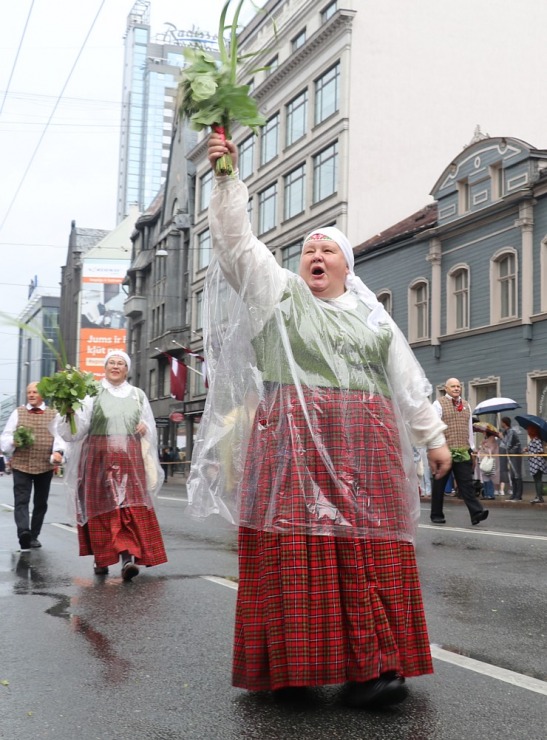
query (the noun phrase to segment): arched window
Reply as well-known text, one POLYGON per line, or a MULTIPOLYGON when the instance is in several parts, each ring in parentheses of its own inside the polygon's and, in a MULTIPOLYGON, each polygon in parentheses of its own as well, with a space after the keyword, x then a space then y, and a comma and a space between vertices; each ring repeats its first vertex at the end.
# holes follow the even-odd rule
POLYGON ((447 296, 447 333, 466 330, 470 328, 470 322, 469 269, 467 265, 457 265, 449 271, 448 275, 447 296))
POLYGON ((429 288, 428 281, 424 278, 419 278, 410 285, 409 292, 409 310, 408 337, 410 342, 422 341, 429 338, 429 288))
POLYGON ((491 262, 491 323, 496 323, 517 318, 518 314, 517 301, 517 254, 515 249, 508 248, 495 254, 491 262))
POLYGON ((391 290, 385 289, 378 292, 377 297, 378 301, 382 304, 387 313, 391 316, 393 315, 393 302, 391 290))

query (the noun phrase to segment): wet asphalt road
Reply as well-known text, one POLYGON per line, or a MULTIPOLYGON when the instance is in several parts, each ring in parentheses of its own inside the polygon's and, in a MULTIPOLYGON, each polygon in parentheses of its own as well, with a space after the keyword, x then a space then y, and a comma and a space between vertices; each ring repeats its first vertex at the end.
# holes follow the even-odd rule
POLYGON ((78 558, 75 531, 58 525, 65 521, 62 481, 55 480, 42 537, 43 549, 19 554, 11 510, 11 478, 2 477, 0 487, 0 739, 17 740, 52 738, 59 740, 143 740, 286 739, 408 740, 545 739, 547 720, 547 509, 493 507, 487 523, 471 529, 465 508, 454 501, 446 505, 447 526, 430 527, 425 504, 417 544, 431 642, 435 645, 435 676, 410 680, 411 695, 405 704, 391 711, 368 713, 344 709, 337 702, 339 686, 316 690, 309 705, 293 709, 276 705, 269 694, 252 695, 230 687, 230 662, 237 567, 234 532, 220 520, 197 525, 184 517, 183 488, 179 479, 164 488, 158 510, 170 563, 142 573, 133 583, 123 583, 116 568, 108 578, 93 577, 91 558, 78 558))

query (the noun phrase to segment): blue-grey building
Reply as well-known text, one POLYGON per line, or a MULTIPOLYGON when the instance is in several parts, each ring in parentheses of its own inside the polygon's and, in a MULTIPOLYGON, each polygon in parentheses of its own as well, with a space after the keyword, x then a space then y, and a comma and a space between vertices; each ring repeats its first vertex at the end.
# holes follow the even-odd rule
POLYGON ((355 248, 356 271, 383 302, 405 334, 432 383, 438 390, 448 377, 457 377, 464 384, 465 394, 472 406, 489 397, 508 396, 521 403, 522 411, 547 417, 547 150, 539 150, 519 139, 507 137, 487 137, 477 132, 472 142, 447 165, 430 192, 436 202, 355 248))

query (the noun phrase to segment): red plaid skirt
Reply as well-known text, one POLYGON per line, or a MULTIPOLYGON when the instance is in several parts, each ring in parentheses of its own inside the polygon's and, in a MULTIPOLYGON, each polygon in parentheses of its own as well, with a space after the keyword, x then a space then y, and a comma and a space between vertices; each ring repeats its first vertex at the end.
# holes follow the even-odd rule
POLYGON ((240 525, 263 531, 286 531, 293 527, 302 527, 309 533, 353 537, 373 536, 382 539, 412 539, 415 531, 414 512, 419 503, 417 484, 410 491, 404 466, 399 432, 391 400, 365 392, 325 388, 303 388, 304 409, 293 387, 271 384, 256 412, 247 453, 241 489, 238 521, 240 525))
POLYGON ((154 566, 167 561, 161 532, 151 499, 146 490, 145 473, 140 440, 134 437, 116 438, 90 435, 82 451, 80 466, 79 508, 83 515, 78 531, 80 555, 94 555, 96 564, 101 567, 112 565, 118 562, 122 551, 127 551, 134 556, 136 562, 145 566, 154 566), (116 496, 123 490, 123 499, 119 502, 116 496))
POLYGON ((251 690, 273 690, 286 686, 310 686, 368 680, 393 670, 409 677, 433 672, 412 535, 414 528, 397 424, 390 400, 359 391, 303 388, 308 419, 291 386, 270 386, 257 412, 247 454, 240 506, 239 575, 233 662, 233 685, 251 690), (334 477, 325 463, 326 457, 331 460, 334 477))
POLYGON ((315 536, 297 532, 278 534, 239 528, 239 587, 237 600, 232 685, 250 690, 273 690, 287 686, 311 686, 369 680, 386 671, 396 671, 408 677, 429 673, 433 671, 414 548, 411 543, 315 536))

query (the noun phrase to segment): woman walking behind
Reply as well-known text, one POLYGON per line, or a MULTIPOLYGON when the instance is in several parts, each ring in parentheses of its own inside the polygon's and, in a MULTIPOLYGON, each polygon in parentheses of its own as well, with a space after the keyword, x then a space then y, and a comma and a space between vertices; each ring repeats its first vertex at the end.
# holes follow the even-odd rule
POLYGON ((544 504, 543 491, 543 474, 547 472, 547 458, 540 456, 544 451, 543 443, 540 437, 540 433, 537 427, 533 425, 529 425, 526 430, 529 438, 529 444, 523 451, 532 454, 529 458, 529 470, 534 482, 536 497, 530 502, 533 504, 544 504))
POLYGON ((73 437, 67 421, 60 422, 59 432, 64 439, 72 443, 67 463, 66 482, 71 492, 78 529, 80 556, 93 555, 95 575, 107 575, 109 567, 121 560, 123 580, 130 580, 139 573, 139 566, 154 566, 167 561, 161 533, 152 501, 161 487, 163 475, 158 458, 156 429, 153 414, 147 398, 142 390, 131 385, 126 380, 130 366, 130 357, 124 351, 110 351, 105 358, 105 374, 97 396, 84 398, 83 407, 75 412, 77 432, 73 437))

